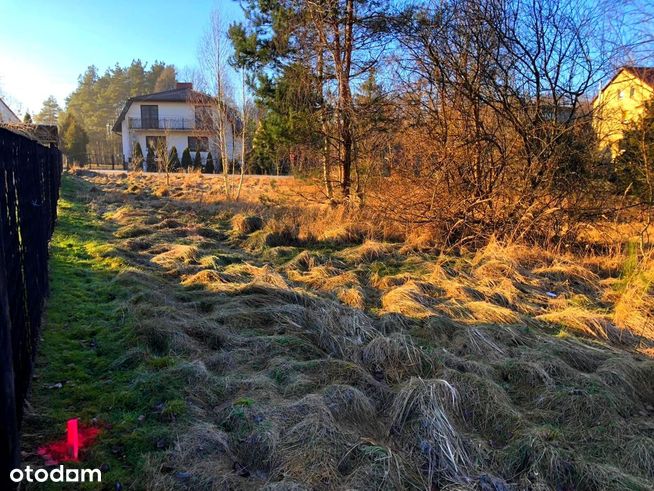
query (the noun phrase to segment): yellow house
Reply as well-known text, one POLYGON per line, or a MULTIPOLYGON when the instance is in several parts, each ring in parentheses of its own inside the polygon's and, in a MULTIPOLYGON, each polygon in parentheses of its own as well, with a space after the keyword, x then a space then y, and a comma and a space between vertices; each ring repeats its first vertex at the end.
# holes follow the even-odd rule
POLYGON ((646 102, 654 97, 654 67, 623 67, 616 74, 602 89, 593 101, 593 125, 599 141, 599 149, 610 153, 611 159, 619 153, 619 142, 622 138, 624 130, 630 122, 636 120, 642 115, 646 102))

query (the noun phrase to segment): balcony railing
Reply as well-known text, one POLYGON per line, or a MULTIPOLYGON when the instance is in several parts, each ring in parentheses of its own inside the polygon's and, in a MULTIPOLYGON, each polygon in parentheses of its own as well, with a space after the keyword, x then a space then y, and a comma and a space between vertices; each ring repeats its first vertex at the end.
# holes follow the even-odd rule
POLYGON ((194 119, 178 118, 149 119, 133 118, 128 118, 128 125, 129 129, 144 130, 158 129, 163 130, 181 131, 188 130, 203 130, 207 131, 212 130, 213 126, 211 122, 199 122, 194 119))

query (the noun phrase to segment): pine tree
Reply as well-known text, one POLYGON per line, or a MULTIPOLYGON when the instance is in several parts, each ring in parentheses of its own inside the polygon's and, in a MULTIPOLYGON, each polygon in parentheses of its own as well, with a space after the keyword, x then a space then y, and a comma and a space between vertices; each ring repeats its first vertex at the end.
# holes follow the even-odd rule
POLYGON ((633 194, 650 203, 654 202, 654 100, 645 104, 645 109, 641 117, 631 123, 628 129, 623 132, 623 137, 620 142, 620 153, 615 160, 615 179, 622 193, 629 188, 633 194))
POLYGON ((170 65, 164 67, 159 75, 153 88, 154 92, 159 92, 174 89, 176 85, 176 71, 174 66, 170 65))
POLYGON ((275 163, 278 171, 284 162, 278 157, 282 150, 289 162, 297 151, 289 146, 305 145, 310 142, 323 154, 324 182, 327 194, 331 194, 327 136, 339 151, 339 169, 341 194, 344 200, 349 201, 356 167, 355 130, 355 115, 352 93, 358 79, 375 67, 380 58, 377 47, 382 45, 391 23, 382 20, 393 2, 389 0, 344 0, 328 2, 315 2, 251 1, 242 3, 249 24, 236 23, 230 26, 228 33, 234 48, 232 64, 242 69, 256 69, 264 73, 255 84, 256 97, 274 118, 263 128, 271 131, 269 141, 275 141, 275 163), (333 99, 333 107, 338 124, 333 130, 327 128, 328 99, 325 95, 329 78, 338 81, 333 99), (301 139, 299 128, 304 129, 313 140, 301 139), (274 129, 272 123, 283 123, 274 129), (283 139, 271 138, 282 135, 283 139), (315 138, 322 133, 324 138, 315 138), (315 64, 306 61, 315 60, 315 64))
POLYGON ((191 168, 193 164, 193 163, 190 151, 188 147, 183 151, 181 165, 184 170, 188 172, 191 168))
POLYGON ((156 168, 155 155, 154 151, 152 147, 148 147, 148 149, 146 159, 146 168, 147 172, 156 172, 156 168))
POLYGON ((194 158, 193 165, 193 171, 197 171, 201 170, 202 166, 202 158, 200 152, 201 151, 197 151, 194 158))
POLYGON ((214 167, 213 158, 211 152, 209 152, 206 158, 206 162, 204 168, 204 172, 209 174, 213 174, 215 170, 214 167))
POLYGON ((168 166, 170 171, 173 172, 177 172, 181 170, 181 164, 178 156, 178 152, 176 148, 176 146, 173 146, 170 153, 169 158, 168 166))
POLYGON ((29 112, 26 112, 23 119, 23 123, 28 124, 33 124, 33 121, 31 116, 29 112))
POLYGON ((134 170, 141 170, 144 159, 142 149, 140 143, 137 141, 133 148, 133 152, 132 161, 134 170))
POLYGON ((43 106, 41 110, 35 117, 35 121, 39 124, 56 125, 58 121, 59 113, 62 111, 55 97, 51 95, 43 102, 43 106))
POLYGON ((87 157, 87 146, 89 139, 87 134, 83 127, 71 113, 66 113, 62 119, 60 131, 61 146, 64 154, 74 163, 85 164, 87 157))
POLYGON ((133 61, 126 71, 126 76, 129 81, 130 96, 135 96, 142 95, 150 91, 146 84, 146 78, 145 67, 143 62, 139 59, 133 61))
POLYGON ((273 173, 275 162, 278 158, 279 148, 284 146, 280 139, 276 137, 281 133, 276 131, 281 125, 274 123, 279 120, 274 113, 269 113, 264 119, 258 122, 252 141, 252 147, 251 162, 256 173, 269 174, 273 173))
POLYGON ((138 60, 134 60, 130 65, 123 67, 117 64, 101 72, 96 66, 90 66, 79 78, 77 87, 67 99, 66 110, 71 112, 88 133, 89 141, 89 147, 103 159, 110 159, 110 154, 119 152, 120 142, 118 135, 107 133, 107 124, 113 124, 128 98, 132 96, 155 92, 155 86, 166 89, 174 87, 174 79, 171 83, 171 74, 175 72, 174 67, 161 62, 148 65, 138 60))

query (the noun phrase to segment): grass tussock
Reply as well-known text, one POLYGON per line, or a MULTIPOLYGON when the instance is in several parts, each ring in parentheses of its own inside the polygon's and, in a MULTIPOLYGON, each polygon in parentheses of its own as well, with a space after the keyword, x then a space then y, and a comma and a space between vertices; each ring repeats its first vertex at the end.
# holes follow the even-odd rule
POLYGON ((441 479, 446 482, 463 483, 467 482, 473 466, 460 433, 453 423, 453 415, 460 410, 457 390, 446 380, 413 378, 405 384, 392 406, 390 432, 398 437, 412 457, 422 464, 426 475, 426 482, 430 483, 441 479))
POLYGON ((439 303, 438 299, 434 297, 432 285, 422 282, 414 281, 410 281, 400 286, 392 289, 386 292, 381 299, 382 306, 385 312, 396 313, 406 315, 410 317, 427 317, 435 314, 435 307, 439 303))
POLYGON ((554 311, 535 317, 539 320, 556 324, 583 336, 600 339, 617 343, 633 342, 634 336, 628 331, 623 331, 613 324, 610 319, 600 313, 589 311, 579 307, 571 306, 558 311, 554 311))
POLYGON ((631 259, 631 264, 627 263, 627 270, 623 272, 621 282, 616 284, 618 292, 613 311, 613 320, 617 325, 634 333, 639 336, 649 338, 654 337, 654 304, 652 300, 654 280, 654 256, 650 254, 635 262, 631 259))
POLYGON ((370 262, 384 259, 395 250, 395 246, 392 244, 380 242, 372 240, 366 240, 361 245, 342 250, 337 256, 350 263, 355 263, 370 262))
POLYGON ((180 244, 173 245, 165 251, 155 255, 151 260, 154 263, 166 269, 172 269, 181 265, 186 265, 194 262, 197 257, 198 250, 195 246, 180 244))
POLYGON ((240 214, 235 214, 231 221, 232 229, 237 232, 245 235, 250 234, 259 230, 263 227, 263 220, 258 216, 254 215, 240 214))
MULTIPOLYGON (((57 393, 43 391, 34 401, 46 414, 45 395, 54 397, 53 410, 41 427, 63 420, 84 399, 83 419, 100 415, 112 424, 96 454, 89 454, 89 465, 111 461, 110 477, 151 489, 651 489, 653 452, 650 421, 654 416, 654 363, 651 358, 652 259, 643 252, 584 257, 494 241, 476 251, 435 252, 428 236, 416 229, 412 240, 397 244, 397 231, 354 221, 352 213, 338 207, 298 206, 288 182, 246 178, 242 203, 221 202, 220 181, 200 176, 170 176, 169 195, 156 197, 163 178, 149 175, 74 177, 78 203, 90 203, 84 229, 96 230, 97 237, 78 242, 74 229, 56 239, 56 272, 75 261, 90 262, 92 295, 83 296, 88 281, 77 273, 66 276, 67 299, 86 298, 79 313, 60 305, 53 313, 57 328, 56 372, 75 383, 57 393), (89 392, 75 363, 93 371, 100 385, 89 392), (94 349, 75 359, 80 338, 94 349), (125 445, 127 456, 107 457, 116 445, 125 445), (108 418, 99 407, 120 408, 108 418), (92 193, 83 190, 88 181, 98 189, 92 193), (102 308, 95 308, 89 296, 100 299, 102 308)), ((83 205, 65 200, 61 214, 65 224, 83 205)))

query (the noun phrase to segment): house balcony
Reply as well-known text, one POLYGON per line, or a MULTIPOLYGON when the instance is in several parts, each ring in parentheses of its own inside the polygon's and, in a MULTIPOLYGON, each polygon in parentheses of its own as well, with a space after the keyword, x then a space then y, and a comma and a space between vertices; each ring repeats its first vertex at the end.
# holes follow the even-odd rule
POLYGON ((178 118, 150 119, 132 118, 128 118, 128 128, 134 130, 150 130, 173 131, 204 131, 209 132, 214 130, 212 122, 200 122, 194 119, 178 118))

